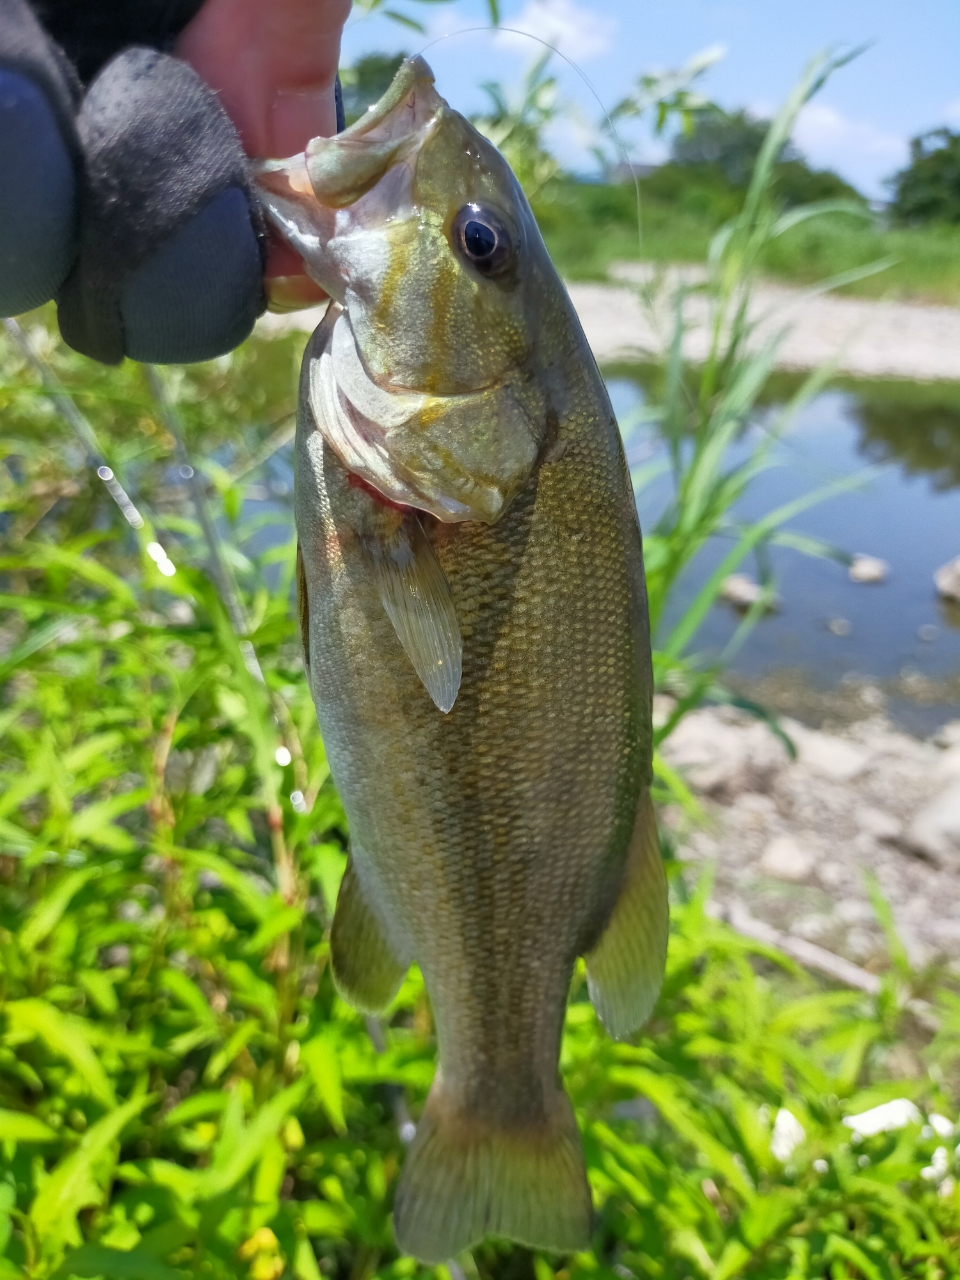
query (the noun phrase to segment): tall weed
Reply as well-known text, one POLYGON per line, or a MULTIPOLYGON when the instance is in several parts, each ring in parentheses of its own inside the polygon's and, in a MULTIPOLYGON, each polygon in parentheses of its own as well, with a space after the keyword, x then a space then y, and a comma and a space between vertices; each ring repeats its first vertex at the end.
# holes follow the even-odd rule
MULTIPOLYGON (((297 343, 253 341, 229 358, 180 372, 159 387, 134 365, 107 372, 74 358, 35 323, 30 334, 94 432, 79 441, 14 345, 0 348, 0 985, 0 1280, 139 1280, 411 1277, 430 1270, 396 1254, 390 1224, 390 1196, 434 1067, 433 1020, 420 977, 412 971, 383 1023, 364 1019, 336 997, 329 975, 328 929, 348 839, 302 673, 290 598, 294 550, 273 450, 288 439, 297 343), (202 474, 208 521, 191 496, 191 467, 202 474), (122 485, 143 523, 125 518, 111 482, 122 485)), ((711 919, 705 881, 675 905, 665 990, 651 1024, 631 1043, 613 1044, 599 1027, 578 972, 568 1013, 561 1066, 584 1132, 598 1214, 591 1250, 562 1262, 493 1243, 433 1272, 440 1278, 587 1277, 925 1277, 960 1276, 960 1196, 948 1123, 958 1118, 956 995, 926 991, 943 1016, 933 1041, 908 1006, 910 975, 895 971, 876 996, 825 989, 784 957, 711 919), (898 1098, 898 1125, 859 1140, 843 1119, 898 1098)), ((734 343, 721 316, 713 372, 693 395, 679 354, 669 366, 664 431, 674 431, 682 497, 650 546, 651 598, 659 611, 693 547, 719 531, 742 475, 723 470, 723 449, 745 419, 770 360, 734 343)), ((781 525, 786 515, 739 535, 742 554, 781 525)), ((750 245, 748 228, 722 246, 716 270, 750 245)), ((658 659, 661 674, 680 667, 686 651, 678 644, 658 659)))

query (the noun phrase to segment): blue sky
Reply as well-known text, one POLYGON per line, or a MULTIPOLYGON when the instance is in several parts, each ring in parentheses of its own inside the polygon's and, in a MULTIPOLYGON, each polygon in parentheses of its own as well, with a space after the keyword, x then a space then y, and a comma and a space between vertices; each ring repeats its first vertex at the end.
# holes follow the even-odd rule
MULTIPOLYGON (((960 130, 960 4, 955 0, 702 0, 501 0, 502 26, 520 28, 546 38, 577 63, 607 108, 627 94, 639 73, 678 67, 706 47, 723 46, 726 55, 703 77, 702 91, 724 106, 770 113, 785 95, 809 57, 828 45, 870 45, 854 63, 839 70, 801 116, 795 138, 814 165, 835 168, 871 197, 884 196, 882 180, 905 161, 910 136, 945 123, 960 130)), ((454 32, 427 52, 441 91, 460 111, 481 109, 484 99, 478 84, 491 78, 515 85, 539 46, 514 35, 463 32, 487 22, 486 0, 458 0, 444 5, 407 2, 402 7, 428 25, 425 38, 382 16, 353 16, 344 38, 345 63, 368 51, 419 50, 425 43, 454 32)), ((586 126, 599 119, 600 109, 575 72, 556 62, 562 92, 577 112, 555 130, 551 141, 565 163, 578 170, 590 168, 586 126)), ((636 129, 631 137, 640 159, 662 158, 664 142, 636 129)))

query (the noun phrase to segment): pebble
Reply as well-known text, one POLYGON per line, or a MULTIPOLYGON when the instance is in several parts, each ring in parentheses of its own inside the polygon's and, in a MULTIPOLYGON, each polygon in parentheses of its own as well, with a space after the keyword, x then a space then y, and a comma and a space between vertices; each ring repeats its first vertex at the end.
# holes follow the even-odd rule
POLYGON ((821 777, 834 782, 848 782, 864 771, 870 760, 869 751, 844 739, 805 727, 791 722, 788 731, 797 748, 799 758, 805 767, 821 777))
POLYGON ((727 577, 723 582, 720 589, 720 598, 739 610, 745 611, 766 598, 766 611, 774 611, 779 604, 775 595, 770 595, 763 586, 744 574, 734 574, 727 577))
POLYGON ((938 594, 945 599, 960 602, 960 555, 938 569, 934 575, 934 581, 938 594))
POLYGON ((943 727, 932 741, 921 741, 895 729, 880 713, 838 731, 815 730, 784 716, 781 725, 798 750, 794 761, 765 725, 732 708, 704 708, 684 718, 661 748, 668 763, 679 770, 702 799, 710 820, 709 828, 694 827, 678 808, 672 825, 681 858, 713 864, 717 898, 721 903, 742 902, 751 916, 773 928, 820 945, 856 963, 883 962, 887 949, 866 889, 865 872, 876 876, 912 963, 960 959, 960 719, 943 727))
POLYGON ((879 558, 859 553, 854 555, 848 570, 848 576, 851 581, 864 584, 878 584, 886 581, 890 572, 890 564, 879 558))
POLYGON ((852 899, 840 902, 835 913, 838 920, 845 925, 862 925, 874 922, 875 914, 872 906, 868 903, 852 899))
POLYGON ((728 722, 717 710, 705 709, 686 715, 668 739, 667 757, 673 766, 682 769, 691 784, 700 791, 710 794, 766 790, 770 780, 787 760, 786 750, 763 723, 752 720, 747 723, 728 722))
POLYGON ((782 835, 775 838, 768 843, 758 863, 758 868, 764 873, 778 879, 796 882, 806 879, 813 870, 815 860, 813 854, 798 839, 791 835, 782 835))
POLYGON ((826 625, 828 630, 834 635, 838 637, 846 637, 850 635, 852 631, 852 625, 846 618, 840 617, 836 617, 828 620, 826 625))
POLYGON ((811 914, 800 918, 793 923, 791 932, 808 941, 819 944, 830 932, 832 923, 830 917, 823 914, 811 914))
POLYGON ((905 842, 910 849, 937 865, 960 873, 960 784, 954 784, 936 796, 915 815, 905 835, 905 842))
POLYGON ((898 839, 902 833, 902 823, 890 814, 878 808, 861 805, 855 810, 854 818, 859 828, 877 840, 884 841, 893 841, 898 839))

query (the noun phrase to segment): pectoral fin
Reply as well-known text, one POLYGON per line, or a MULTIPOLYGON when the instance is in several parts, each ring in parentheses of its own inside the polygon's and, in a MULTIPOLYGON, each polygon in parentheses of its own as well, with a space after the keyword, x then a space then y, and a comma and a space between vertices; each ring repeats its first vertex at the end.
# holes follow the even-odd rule
POLYGON ((666 877, 660 852, 653 806, 648 793, 644 793, 639 806, 634 831, 625 866, 622 888, 610 919, 596 946, 586 957, 588 985, 592 1001, 603 1023, 614 1038, 621 1038, 638 1029, 650 1015, 660 990, 665 966, 669 921, 666 877))
POLYGON ((462 639, 449 584, 416 514, 408 513, 404 517, 397 533, 383 539, 368 538, 367 546, 373 562, 381 601, 401 643, 417 674, 438 708, 446 714, 452 709, 458 693, 462 674, 462 639))
POLYGON ((346 1000, 359 1009, 371 1013, 379 1012, 389 1004, 404 978, 407 967, 395 955, 385 935, 383 928, 365 898, 351 858, 348 862, 339 891, 330 939, 331 968, 336 986, 346 1000))

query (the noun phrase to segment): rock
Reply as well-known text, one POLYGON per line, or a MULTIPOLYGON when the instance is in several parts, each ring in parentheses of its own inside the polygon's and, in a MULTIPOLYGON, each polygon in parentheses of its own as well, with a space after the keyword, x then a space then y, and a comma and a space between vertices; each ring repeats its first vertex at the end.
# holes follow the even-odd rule
POLYGON ((653 695, 652 719, 655 728, 662 728, 671 716, 676 706, 676 699, 667 694, 659 693, 653 695))
POLYGON ((771 798, 754 791, 744 791, 744 794, 738 796, 731 806, 727 821, 728 826, 735 831, 764 831, 777 815, 777 807, 771 798))
POLYGON ((854 555, 848 570, 848 576, 851 581, 864 584, 876 584, 884 582, 889 575, 890 567, 883 559, 859 553, 854 555))
POLYGON ((913 1102, 905 1098, 899 1098, 879 1105, 866 1111, 845 1117, 842 1123, 862 1138, 902 1128, 909 1124, 919 1124, 922 1120, 921 1114, 913 1102))
POLYGON ((884 944, 868 930, 862 927, 857 926, 850 928, 846 936, 844 951, 854 962, 863 965, 875 958, 878 953, 882 954, 884 950, 884 944))
POLYGON ((195 622, 195 614, 193 608, 187 601, 175 600, 168 607, 167 614, 169 621, 175 625, 190 626, 195 622))
POLYGON ((861 925, 874 922, 876 918, 874 910, 868 903, 854 899, 849 899, 840 903, 837 907, 835 913, 837 919, 846 926, 861 925))
POLYGON ((790 1157, 795 1149, 805 1140, 806 1134, 801 1124, 789 1110, 781 1108, 776 1115, 770 1146, 771 1154, 781 1163, 785 1163, 790 1157))
POLYGON ((762 872, 777 879, 795 882, 805 880, 813 870, 815 860, 813 855, 796 837, 789 835, 781 835, 771 840, 765 849, 757 865, 762 872))
POLYGON ((934 581, 937 592, 942 598, 956 602, 960 602, 960 555, 941 567, 934 573, 934 581))
POLYGON ((764 600, 766 611, 774 611, 778 604, 777 597, 745 574, 733 574, 725 579, 719 593, 721 598, 738 610, 745 611, 764 600))
POLYGON ((717 710, 706 708, 687 714, 662 746, 664 757, 672 767, 680 769, 693 787, 702 793, 732 796, 744 791, 762 791, 767 790, 773 777, 787 762, 787 751, 766 725, 756 721, 745 723, 725 721, 717 710))
POLYGON ((833 922, 829 916, 819 913, 814 913, 803 916, 794 921, 790 929, 790 933, 812 943, 821 943, 831 932, 833 922))
POLYGON ((791 722, 787 732, 796 745, 800 762, 813 773, 829 781, 840 783, 849 782, 864 771, 871 759, 871 752, 844 739, 791 722))
POLYGON ((932 739, 937 746, 948 750, 955 747, 960 747, 960 720, 955 720, 942 725, 932 739))
POLYGON ((855 820, 860 830, 881 841, 896 841, 902 833, 902 823, 893 816, 878 808, 863 805, 857 808, 854 815, 855 820))
POLYGON ((852 624, 846 619, 842 617, 835 617, 827 620, 827 629, 834 635, 838 637, 846 637, 850 635, 852 631, 852 624))
POLYGON ((818 877, 824 888, 835 889, 843 883, 846 874, 843 864, 833 859, 819 864, 818 869, 818 877))
POLYGON ((942 868, 960 872, 960 784, 955 783, 942 792, 920 809, 909 826, 904 837, 904 842, 908 848, 942 868))

